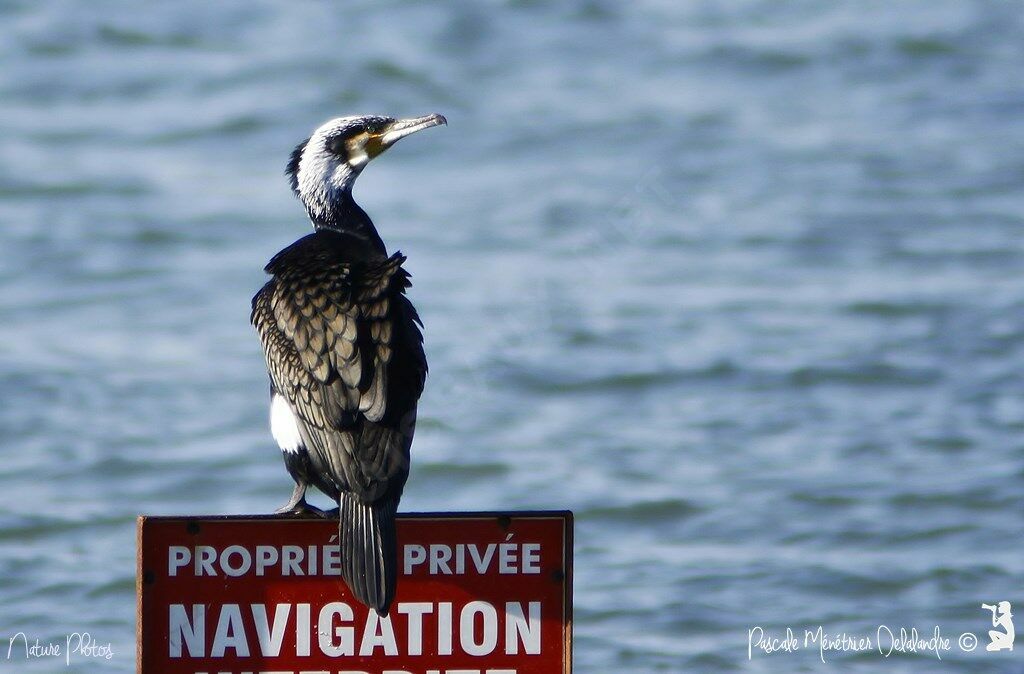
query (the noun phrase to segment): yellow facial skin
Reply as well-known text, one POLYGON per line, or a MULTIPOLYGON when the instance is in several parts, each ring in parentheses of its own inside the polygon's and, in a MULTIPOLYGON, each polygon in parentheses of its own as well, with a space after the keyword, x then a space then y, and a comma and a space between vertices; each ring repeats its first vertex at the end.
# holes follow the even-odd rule
POLYGON ((424 129, 447 124, 446 120, 442 115, 434 114, 422 117, 397 120, 375 133, 365 132, 359 133, 346 141, 346 147, 349 164, 355 168, 359 168, 363 166, 370 160, 378 156, 400 139, 424 129))

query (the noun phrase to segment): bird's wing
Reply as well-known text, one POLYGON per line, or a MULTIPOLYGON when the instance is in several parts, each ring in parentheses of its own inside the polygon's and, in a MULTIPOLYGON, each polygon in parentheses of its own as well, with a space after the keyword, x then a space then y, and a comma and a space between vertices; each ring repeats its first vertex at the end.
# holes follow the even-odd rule
MULTIPOLYGON (((299 421, 300 429, 315 460, 335 483, 369 501, 384 493, 393 477, 407 475, 408 443, 404 440, 400 421, 402 414, 415 414, 415 400, 422 389, 422 375, 410 410, 389 409, 389 371, 395 359, 395 347, 403 348, 414 314, 402 294, 409 277, 400 267, 405 258, 399 254, 370 263, 346 261, 336 248, 310 234, 275 256, 265 269, 274 276, 253 299, 252 321, 260 335, 270 373, 276 389, 286 398, 299 421)), ((409 355, 402 353, 398 361, 409 361, 409 355)), ((395 373, 403 381, 410 375, 395 373)))

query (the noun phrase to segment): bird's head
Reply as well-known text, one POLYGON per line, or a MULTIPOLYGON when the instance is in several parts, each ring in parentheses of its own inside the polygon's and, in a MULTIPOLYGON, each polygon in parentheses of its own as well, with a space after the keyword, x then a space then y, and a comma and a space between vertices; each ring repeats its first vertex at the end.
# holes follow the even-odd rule
POLYGON ((318 127, 310 137, 298 145, 293 152, 286 170, 292 188, 304 204, 314 220, 319 216, 327 214, 333 206, 350 195, 355 179, 370 160, 382 153, 399 140, 420 130, 447 123, 443 115, 433 114, 422 117, 407 119, 397 119, 380 116, 351 116, 335 118, 318 127))

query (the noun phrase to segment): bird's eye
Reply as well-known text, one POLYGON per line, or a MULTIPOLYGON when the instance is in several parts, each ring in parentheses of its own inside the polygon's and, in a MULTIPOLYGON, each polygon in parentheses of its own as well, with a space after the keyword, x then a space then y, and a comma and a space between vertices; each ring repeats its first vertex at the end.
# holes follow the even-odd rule
POLYGON ((345 155, 346 151, 345 138, 341 136, 335 136, 328 139, 326 145, 326 149, 330 152, 337 155, 345 155))

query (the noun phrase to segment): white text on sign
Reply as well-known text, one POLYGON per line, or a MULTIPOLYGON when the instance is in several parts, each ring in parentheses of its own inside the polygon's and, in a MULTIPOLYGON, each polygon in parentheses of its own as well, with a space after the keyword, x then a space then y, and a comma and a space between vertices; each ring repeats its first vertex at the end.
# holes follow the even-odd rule
POLYGON ((316 651, 328 657, 354 656, 388 655, 422 655, 425 629, 435 632, 438 655, 451 655, 455 649, 472 656, 482 656, 497 652, 532 655, 541 653, 541 602, 506 602, 503 611, 486 601, 471 601, 458 609, 450 602, 399 602, 393 613, 405 624, 406 639, 400 650, 391 615, 382 619, 373 611, 367 612, 365 622, 357 625, 352 607, 345 602, 331 602, 317 608, 307 603, 291 604, 283 603, 270 607, 263 604, 233 604, 213 605, 209 616, 206 604, 172 604, 169 608, 169 656, 173 658, 279 656, 286 630, 294 629, 297 655, 305 657, 316 651), (215 624, 213 639, 208 641, 208 630, 215 624))
MULTIPOLYGON (((291 545, 230 545, 223 547, 205 546, 168 546, 168 576, 175 577, 179 575, 239 577, 252 574, 261 577, 274 570, 284 576, 340 576, 340 549, 336 544, 303 546, 291 545)), ((481 575, 495 571, 501 575, 520 574, 540 574, 541 546, 535 543, 506 543, 429 545, 409 544, 402 546, 402 573, 409 576, 421 569, 432 575, 461 575, 472 573, 481 575)))
MULTIPOLYGON (((428 669, 422 674, 518 674, 518 670, 512 669, 473 669, 459 668, 457 669, 428 669)), ((315 670, 287 671, 275 670, 273 671, 244 671, 237 674, 334 674, 333 670, 315 670)), ((402 669, 388 669, 380 671, 380 674, 420 674, 418 672, 402 669)), ((363 670, 338 670, 336 674, 374 674, 376 673, 363 670)), ((232 672, 197 672, 194 674, 235 674, 232 672)))

